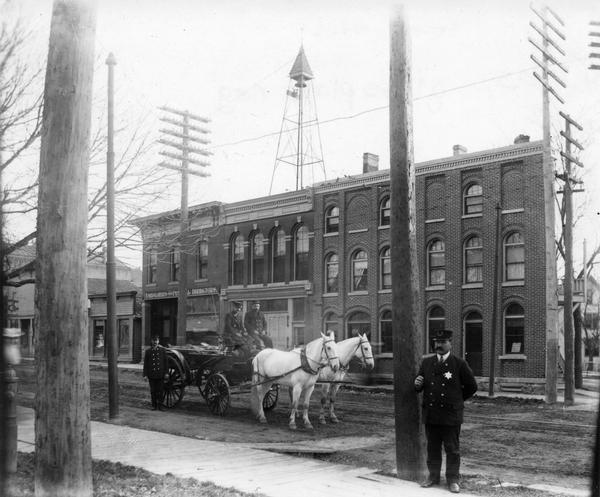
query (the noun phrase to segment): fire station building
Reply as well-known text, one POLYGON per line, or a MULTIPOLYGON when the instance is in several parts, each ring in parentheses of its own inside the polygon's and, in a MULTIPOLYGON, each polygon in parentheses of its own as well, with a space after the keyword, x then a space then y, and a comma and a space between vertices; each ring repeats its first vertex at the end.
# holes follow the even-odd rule
MULTIPOLYGON (((382 374, 391 373, 392 339, 391 311, 390 170, 379 170, 377 155, 364 154, 362 174, 322 182, 302 190, 228 204, 214 202, 190 207, 190 231, 181 239, 179 210, 136 219, 135 223, 141 227, 144 247, 143 293, 144 299, 143 321, 145 344, 152 333, 160 333, 169 344, 184 344, 195 332, 220 329, 233 301, 243 302, 244 313, 256 299, 261 303, 275 347, 287 349, 315 338, 321 330, 334 329, 340 340, 361 331, 369 334, 382 374), (177 299, 180 278, 187 278, 186 336, 177 336, 177 299), (187 275, 179 274, 181 257, 187 257, 187 275)), ((477 376, 489 376, 492 315, 497 312, 496 377, 541 380, 545 373, 545 228, 541 142, 531 142, 521 134, 511 146, 472 153, 457 145, 451 157, 416 164, 417 251, 425 337, 439 327, 454 330, 453 350, 468 361, 477 376)))

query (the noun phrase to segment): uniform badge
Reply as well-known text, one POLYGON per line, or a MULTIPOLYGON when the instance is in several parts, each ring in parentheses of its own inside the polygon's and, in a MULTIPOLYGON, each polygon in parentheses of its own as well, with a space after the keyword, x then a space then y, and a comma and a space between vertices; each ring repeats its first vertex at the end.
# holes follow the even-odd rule
POLYGON ((446 379, 450 380, 452 377, 453 376, 451 372, 447 371, 449 372, 444 373, 444 375, 443 375, 446 379))

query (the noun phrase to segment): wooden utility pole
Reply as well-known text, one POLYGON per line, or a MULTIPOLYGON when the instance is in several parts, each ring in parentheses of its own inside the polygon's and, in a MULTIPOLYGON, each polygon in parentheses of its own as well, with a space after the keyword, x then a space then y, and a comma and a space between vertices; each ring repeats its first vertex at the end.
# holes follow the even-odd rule
POLYGON ((190 164, 206 168, 210 163, 195 158, 190 154, 197 154, 207 156, 212 154, 204 149, 199 149, 189 144, 208 144, 209 140, 190 134, 194 132, 205 134, 209 133, 208 129, 190 124, 190 120, 205 123, 211 122, 208 118, 195 115, 185 111, 177 110, 162 106, 161 110, 176 116, 176 118, 162 116, 161 121, 177 126, 181 130, 175 130, 168 128, 159 130, 168 137, 181 140, 181 142, 174 142, 166 138, 161 138, 159 142, 175 149, 175 152, 165 151, 159 153, 165 157, 179 161, 181 165, 175 165, 161 161, 160 166, 181 172, 181 210, 179 248, 179 281, 177 323, 177 343, 184 341, 186 332, 187 300, 188 259, 192 252, 188 238, 189 225, 188 210, 188 176, 191 174, 205 178, 209 174, 203 171, 189 169, 190 164))
POLYGON ((96 16, 95 0, 54 0, 52 15, 44 95, 44 104, 41 143, 39 193, 38 200, 35 319, 38 329, 36 347, 37 392, 35 402, 35 497, 58 496, 79 497, 92 495, 87 299, 86 255, 87 223, 87 192, 96 16))
POLYGON ((425 465, 424 434, 419 399, 414 387, 414 383, 423 351, 423 334, 420 301, 416 241, 415 174, 412 135, 412 105, 410 53, 408 26, 403 7, 396 6, 392 14, 390 30, 390 145, 391 205, 391 225, 392 301, 395 419, 397 476, 401 478, 414 481, 423 477, 425 465))
POLYGON ((106 326, 107 344, 109 411, 109 418, 114 419, 119 416, 118 365, 118 346, 116 308, 116 271, 115 248, 115 190, 114 167, 114 67, 117 61, 111 52, 106 61, 108 68, 108 90, 107 101, 108 105, 107 122, 107 199, 106 203, 107 219, 106 281, 107 301, 107 321, 106 326))
POLYGON ((574 401, 574 331, 573 308, 573 207, 572 203, 573 189, 573 184, 581 182, 573 177, 571 169, 572 162, 583 168, 583 165, 571 154, 571 145, 575 145, 580 150, 584 149, 571 135, 571 124, 581 131, 582 127, 569 116, 560 111, 561 117, 565 118, 565 131, 560 133, 565 139, 565 151, 560 151, 565 161, 564 175, 557 176, 564 181, 563 193, 564 217, 563 235, 565 267, 564 280, 564 302, 563 306, 564 328, 564 352, 565 356, 564 379, 565 386, 564 399, 565 405, 572 405, 574 401))
POLYGON ((549 94, 553 95, 558 101, 564 104, 564 101, 551 86, 549 77, 564 88, 565 84, 549 67, 550 62, 566 73, 566 69, 555 56, 550 53, 550 47, 564 57, 565 53, 554 38, 556 36, 565 41, 565 37, 553 21, 563 26, 565 25, 558 15, 546 6, 540 12, 530 7, 543 24, 541 29, 530 21, 530 25, 542 39, 541 46, 529 37, 530 43, 542 54, 542 61, 531 55, 531 59, 542 69, 542 76, 535 72, 534 77, 542 84, 543 157, 545 241, 545 257, 544 266, 546 270, 545 299, 546 304, 545 315, 546 343, 546 387, 545 398, 547 403, 552 404, 557 400, 558 356, 558 310, 555 220, 554 174, 551 147, 550 112, 549 94))

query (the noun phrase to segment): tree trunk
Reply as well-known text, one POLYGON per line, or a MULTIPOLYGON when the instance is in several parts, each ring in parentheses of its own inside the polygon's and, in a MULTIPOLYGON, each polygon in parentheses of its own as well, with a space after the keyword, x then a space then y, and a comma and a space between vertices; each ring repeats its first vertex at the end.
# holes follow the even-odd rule
POLYGON ((390 116, 391 236, 392 288, 393 313, 392 317, 393 335, 396 455, 397 474, 401 479, 416 480, 423 476, 424 464, 424 433, 417 393, 414 388, 414 382, 423 350, 423 343, 419 297, 419 274, 416 253, 415 175, 412 142, 412 111, 410 75, 410 48, 406 22, 402 8, 398 6, 393 15, 390 27, 390 116))
POLYGON ((36 278, 36 321, 39 329, 35 346, 37 363, 37 385, 35 429, 36 437, 35 497, 50 496, 76 497, 92 495, 86 263, 87 189, 96 9, 95 0, 54 0, 45 85, 43 125, 41 141, 36 278))

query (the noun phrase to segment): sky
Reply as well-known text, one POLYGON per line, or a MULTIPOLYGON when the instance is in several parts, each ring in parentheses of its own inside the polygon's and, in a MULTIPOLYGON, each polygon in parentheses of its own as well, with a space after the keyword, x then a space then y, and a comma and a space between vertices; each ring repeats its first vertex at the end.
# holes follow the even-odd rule
MULTIPOLYGON (((325 172, 328 179, 361 173, 363 152, 378 154, 381 168, 389 168, 389 3, 384 1, 330 0, 258 0, 253 2, 233 0, 106 0, 99 2, 96 42, 94 124, 101 127, 105 116, 102 99, 106 92, 106 56, 113 51, 117 61, 115 69, 115 107, 117 127, 144 126, 158 138, 160 107, 164 105, 210 118, 210 178, 191 177, 189 205, 211 201, 233 202, 267 195, 273 174, 292 64, 302 44, 315 78, 311 82, 316 107, 325 172)), ((452 156, 452 146, 459 143, 472 152, 510 145, 518 134, 528 134, 534 141, 542 138, 542 89, 532 73, 536 68, 529 55, 537 52, 527 37, 539 38, 529 23, 541 24, 526 1, 457 0, 453 1, 405 2, 411 41, 414 157, 416 162, 452 156)), ((563 106, 552 97, 551 117, 554 137, 565 126, 558 112, 562 109, 585 128, 573 134, 585 148, 579 157, 586 167, 577 173, 583 178, 585 191, 576 195, 575 262, 582 260, 583 240, 587 238, 588 254, 600 243, 600 80, 600 71, 588 71, 589 20, 600 20, 600 3, 582 0, 568 5, 559 1, 547 2, 564 21, 563 62, 569 74, 556 70, 568 88, 555 87, 566 102, 563 106)), ((43 60, 47 49, 51 2, 39 0, 11 0, 35 32, 33 55, 43 60)), ((176 180, 164 200, 138 214, 145 215, 180 207, 180 190, 176 180)), ((292 172, 279 164, 274 177, 273 193, 296 188, 292 172)), ((146 157, 149 164, 161 162, 158 143, 146 157)), ((135 254, 120 254, 133 265, 141 266, 141 257, 135 254)), ((316 171, 314 181, 322 180, 316 171)))

